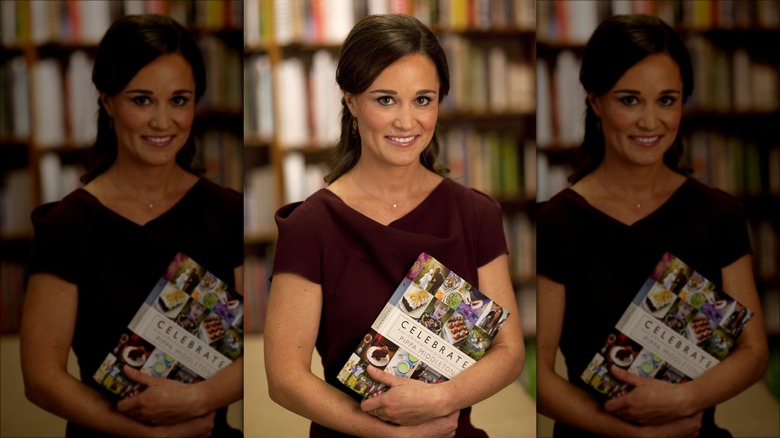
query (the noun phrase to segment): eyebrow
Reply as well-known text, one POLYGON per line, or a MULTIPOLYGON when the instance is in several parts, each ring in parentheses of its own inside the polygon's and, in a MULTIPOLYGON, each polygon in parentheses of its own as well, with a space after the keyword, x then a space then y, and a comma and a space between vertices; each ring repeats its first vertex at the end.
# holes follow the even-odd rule
MULTIPOLYGON (((132 89, 125 92, 129 94, 132 93, 148 95, 154 95, 153 91, 149 90, 141 89, 132 89)), ((193 91, 186 89, 183 89, 179 90, 175 90, 172 94, 178 95, 181 94, 193 94, 193 91)))
MULTIPOLYGON (((612 92, 615 94, 621 93, 626 94, 635 95, 639 95, 643 94, 640 91, 631 89, 619 89, 612 92)), ((678 90, 674 89, 670 89, 666 90, 662 90, 659 94, 680 94, 682 93, 678 90)))
MULTIPOLYGON (((376 89, 378 90, 373 90, 368 93, 371 94, 386 94, 395 96, 397 93, 396 91, 387 89, 376 89)), ((437 94, 436 90, 424 89, 422 90, 417 91, 416 95, 437 94)))

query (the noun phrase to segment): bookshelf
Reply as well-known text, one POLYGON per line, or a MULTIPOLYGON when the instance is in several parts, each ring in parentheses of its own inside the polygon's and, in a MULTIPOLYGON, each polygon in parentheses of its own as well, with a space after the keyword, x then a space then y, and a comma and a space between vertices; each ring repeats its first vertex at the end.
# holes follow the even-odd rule
POLYGON ((193 126, 200 162, 206 169, 206 177, 238 190, 243 189, 242 170, 242 82, 243 2, 239 0, 196 0, 152 1, 123 0, 115 2, 45 2, 5 1, 0 3, 1 20, 0 85, 3 89, 0 105, 0 203, 2 210, 0 217, 0 333, 18 332, 25 281, 25 266, 32 238, 31 211, 40 204, 58 200, 80 186, 79 178, 89 164, 91 145, 96 134, 97 94, 91 80, 92 61, 100 39, 113 21, 125 14, 156 13, 170 15, 189 29, 197 40, 206 62, 208 87, 196 110, 196 120, 193 126))
POLYGON ((630 13, 656 14, 677 29, 686 43, 693 61, 695 90, 685 107, 681 132, 688 162, 694 169, 694 177, 737 196, 745 206, 751 232, 758 289, 762 299, 769 336, 774 339, 780 338, 780 316, 777 305, 780 295, 779 251, 780 219, 780 143, 772 132, 780 114, 780 52, 764 43, 780 39, 780 1, 747 1, 703 0, 694 2, 673 0, 631 2, 613 1, 538 2, 537 88, 538 94, 537 132, 538 150, 538 199, 543 202, 567 185, 566 178, 571 172, 577 146, 582 136, 585 96, 578 79, 580 61, 586 40, 599 22, 611 14, 630 13))
MULTIPOLYGON (((502 203, 512 259, 512 271, 527 335, 535 334, 534 230, 532 210, 535 203, 535 102, 533 62, 535 55, 535 4, 534 0, 488 1, 402 0, 341 0, 325 1, 247 0, 245 47, 245 163, 247 215, 245 223, 246 246, 262 276, 246 265, 255 291, 247 287, 248 301, 265 302, 268 292, 268 277, 276 236, 274 210, 287 203, 301 200, 324 186, 330 149, 338 141, 341 93, 334 81, 340 44, 357 21, 368 14, 403 13, 417 17, 439 36, 450 66, 451 91, 442 104, 437 127, 442 145, 441 161, 451 169, 450 177, 464 184, 486 192, 502 203)), ((263 320, 260 316, 247 330, 261 333, 263 320)))

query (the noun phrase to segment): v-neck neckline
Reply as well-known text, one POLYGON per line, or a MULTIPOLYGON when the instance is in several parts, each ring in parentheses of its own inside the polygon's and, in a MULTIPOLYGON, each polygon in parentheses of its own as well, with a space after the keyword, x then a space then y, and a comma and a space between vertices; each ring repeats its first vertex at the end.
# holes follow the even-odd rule
POLYGON ((198 186, 202 184, 204 178, 199 178, 185 193, 179 200, 157 216, 142 224, 128 218, 104 204, 96 196, 82 187, 78 189, 87 197, 111 215, 118 217, 121 220, 140 228, 146 228, 156 222, 161 220, 173 212, 189 198, 198 186))
POLYGON ((377 225, 384 227, 392 227, 410 216, 421 208, 438 191, 443 187, 448 178, 442 178, 442 180, 434 187, 432 191, 425 196, 421 202, 420 202, 408 212, 402 216, 386 224, 384 224, 364 214, 346 203, 342 198, 332 191, 326 188, 321 190, 338 202, 351 212, 377 225))
POLYGON ((691 179, 686 177, 685 181, 662 203, 657 207, 646 215, 630 224, 623 222, 593 205, 582 195, 569 187, 566 190, 569 195, 574 199, 586 206, 597 214, 626 228, 635 228, 645 222, 652 219, 655 216, 663 212, 672 201, 679 196, 682 191, 691 183, 691 179))

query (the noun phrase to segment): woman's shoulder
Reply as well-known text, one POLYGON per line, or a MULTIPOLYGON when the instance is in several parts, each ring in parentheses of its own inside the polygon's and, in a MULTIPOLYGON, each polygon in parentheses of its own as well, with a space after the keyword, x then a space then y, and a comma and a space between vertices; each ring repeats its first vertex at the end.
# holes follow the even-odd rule
POLYGON ((314 221, 325 212, 327 205, 339 201, 338 197, 327 189, 323 187, 311 195, 303 201, 298 201, 285 204, 276 211, 275 218, 277 222, 296 223, 302 222, 309 223, 314 221))
POLYGON ((478 189, 466 186, 450 178, 444 178, 443 180, 437 188, 442 190, 450 194, 459 203, 466 201, 474 205, 476 209, 487 208, 500 208, 500 204, 496 199, 484 192, 478 189))
POLYGON ((94 197, 83 189, 79 188, 67 195, 62 200, 45 203, 35 208, 31 214, 31 218, 34 225, 43 224, 52 224, 63 223, 70 224, 76 222, 83 223, 89 214, 84 207, 94 197))
POLYGON ((232 188, 221 185, 205 177, 199 177, 195 185, 198 188, 209 197, 226 204, 237 204, 235 203, 243 204, 243 197, 241 193, 232 188))
POLYGON ((687 196, 691 202, 697 202, 705 208, 717 212, 731 211, 736 213, 741 212, 744 208, 743 203, 734 195, 716 187, 711 186, 693 177, 688 177, 681 189, 684 189, 687 196))

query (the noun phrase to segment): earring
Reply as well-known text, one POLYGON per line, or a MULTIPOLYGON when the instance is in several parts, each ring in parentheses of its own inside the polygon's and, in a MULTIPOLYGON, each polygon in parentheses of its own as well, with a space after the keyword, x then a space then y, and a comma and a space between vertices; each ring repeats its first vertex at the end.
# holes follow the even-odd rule
POLYGON ((358 130, 358 123, 356 118, 353 118, 352 124, 351 135, 353 136, 357 136, 358 130))

